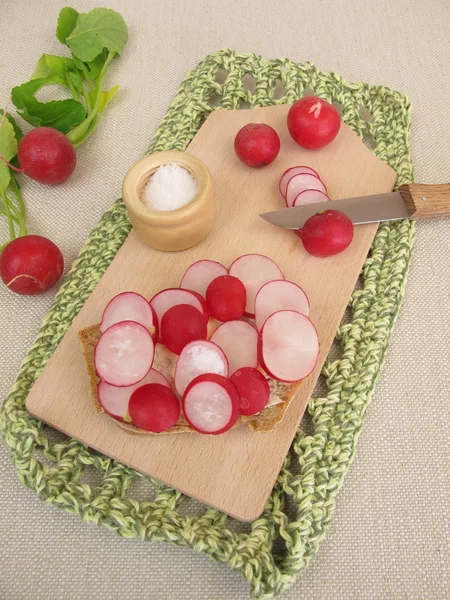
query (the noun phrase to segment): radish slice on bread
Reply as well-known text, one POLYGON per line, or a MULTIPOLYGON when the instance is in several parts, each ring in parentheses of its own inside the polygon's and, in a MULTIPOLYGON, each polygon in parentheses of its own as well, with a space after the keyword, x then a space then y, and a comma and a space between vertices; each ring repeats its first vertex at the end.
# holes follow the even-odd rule
POLYGON ((138 293, 132 292, 123 292, 111 299, 104 310, 100 327, 100 332, 103 333, 111 326, 117 323, 128 320, 138 322, 149 330, 153 338, 157 340, 158 332, 158 321, 155 312, 146 299, 138 293))
POLYGON ((256 296, 255 303, 255 321, 258 331, 262 328, 267 318, 276 312, 283 310, 292 310, 308 316, 310 308, 308 298, 305 292, 296 284, 289 281, 283 280, 269 282, 262 287, 256 296))
POLYGON ((174 382, 176 390, 180 396, 182 396, 190 382, 198 376, 207 373, 220 375, 228 378, 229 371, 228 362, 223 350, 212 342, 208 341, 198 340, 187 344, 183 349, 178 358, 175 369, 174 382))
POLYGON ((150 304, 154 310, 157 316, 158 321, 160 324, 164 315, 171 307, 181 304, 188 304, 199 310, 203 315, 206 323, 208 322, 209 314, 205 300, 197 292, 176 288, 168 288, 158 293, 150 300, 150 304))
POLYGON ((162 341, 169 350, 178 355, 188 343, 195 340, 206 339, 207 335, 207 324, 202 313, 196 308, 187 304, 181 304, 172 307, 166 311, 162 319, 160 328, 162 341))
POLYGON ((256 368, 258 364, 257 350, 258 340, 258 334, 255 328, 245 321, 229 321, 221 325, 215 330, 210 339, 214 343, 218 345, 224 352, 228 360, 230 374, 243 367, 252 367, 256 368))
POLYGON ((290 310, 275 312, 265 322, 260 332, 258 350, 260 362, 268 374, 275 379, 285 382, 294 382, 302 380, 312 372, 317 362, 319 351, 319 342, 316 329, 307 316, 290 310))
POLYGON ((216 435, 223 433, 228 430, 236 423, 239 413, 240 397, 234 385, 228 378, 219 375, 208 373, 196 377, 187 387, 183 396, 183 413, 190 426, 200 433, 216 435))
POLYGON ((319 178, 310 174, 299 174, 293 176, 288 182, 285 200, 287 207, 292 207, 295 200, 299 193, 306 190, 319 190, 326 194, 327 194, 327 188, 319 178))
POLYGON ((294 175, 301 174, 312 174, 320 179, 319 175, 315 170, 310 167, 306 166, 295 166, 297 167, 292 167, 286 170, 283 174, 280 180, 279 185, 279 191, 284 199, 286 195, 287 186, 289 181, 294 175))
POLYGON ((138 428, 155 433, 159 433, 171 429, 178 421, 180 414, 180 405, 177 398, 171 389, 158 383, 150 383, 140 387, 132 393, 129 403, 129 413, 133 424, 138 428))
POLYGON ((134 391, 143 385, 150 383, 157 383, 170 388, 170 385, 166 378, 157 370, 151 369, 147 376, 140 382, 131 386, 123 387, 113 386, 102 380, 98 383, 97 391, 98 399, 103 409, 111 416, 119 420, 127 420, 129 399, 134 391))
POLYGON ((255 313, 254 305, 256 295, 263 285, 269 281, 278 280, 284 280, 284 276, 275 262, 268 257, 258 254, 247 254, 236 259, 232 264, 229 271, 230 275, 240 279, 245 286, 247 297, 245 312, 247 316, 254 317, 255 313))
POLYGON ((115 386, 122 387, 134 385, 143 379, 151 369, 154 357, 154 342, 147 328, 134 321, 123 321, 108 328, 101 336, 95 347, 94 360, 97 375, 107 383, 115 386))
POLYGON ((242 317, 245 311, 247 294, 244 285, 238 278, 231 275, 225 275, 214 279, 209 285, 206 292, 206 300, 209 311, 212 317, 220 321, 225 322, 236 320, 242 317))
POLYGON ((240 415, 255 415, 262 411, 268 404, 270 397, 270 387, 265 377, 258 369, 250 367, 244 367, 234 372, 230 379, 235 386, 240 396, 240 415))
POLYGON ((218 262, 210 260, 201 260, 194 263, 188 268, 184 274, 180 284, 180 288, 195 291, 205 298, 208 285, 209 285, 215 278, 229 274, 227 270, 223 265, 218 262))

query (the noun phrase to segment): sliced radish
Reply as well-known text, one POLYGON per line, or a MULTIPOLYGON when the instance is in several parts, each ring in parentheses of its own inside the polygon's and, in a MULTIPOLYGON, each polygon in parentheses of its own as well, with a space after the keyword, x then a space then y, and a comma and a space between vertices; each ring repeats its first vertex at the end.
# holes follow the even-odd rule
POLYGON ((293 206, 300 206, 309 204, 320 203, 330 201, 328 195, 323 192, 318 190, 309 189, 301 192, 297 195, 293 202, 293 206))
POLYGON ((208 373, 197 377, 189 384, 183 396, 183 412, 186 419, 193 428, 200 433, 217 435, 229 430, 235 423, 239 415, 240 397, 234 385, 226 377, 208 373))
POLYGON ((318 174, 315 170, 310 167, 306 166, 295 166, 297 167, 292 167, 286 170, 283 174, 280 180, 279 185, 279 191, 283 198, 287 197, 286 196, 286 191, 289 180, 295 175, 300 174, 304 174, 308 173, 320 178, 318 174))
POLYGON ((218 262, 210 260, 201 260, 194 263, 188 268, 184 274, 180 284, 180 288, 195 291, 205 298, 208 285, 216 278, 228 274, 227 270, 223 265, 218 262))
POLYGON ((198 376, 207 373, 212 374, 216 374, 228 377, 229 370, 227 358, 222 349, 212 342, 200 340, 191 342, 184 347, 178 358, 175 369, 174 382, 177 392, 182 396, 189 383, 198 376))
POLYGON ((282 280, 284 281, 273 281, 266 284, 261 288, 256 296, 255 303, 255 321, 257 329, 260 330, 268 317, 277 312, 283 310, 292 310, 308 316, 310 308, 309 301, 307 296, 300 286, 290 281, 282 280))
POLYGON ((113 386, 101 380, 98 385, 97 390, 98 399, 103 409, 111 416, 122 421, 125 420, 128 414, 128 404, 132 393, 141 386, 150 383, 157 383, 170 388, 170 385, 166 378, 157 370, 151 369, 147 376, 140 382, 132 386, 122 387, 113 386))
POLYGON ((106 329, 115 324, 124 321, 136 321, 148 329, 153 337, 157 340, 158 332, 158 321, 155 312, 146 299, 138 293, 132 292, 124 292, 111 299, 104 310, 100 327, 100 332, 103 334, 106 329))
POLYGON ((239 411, 241 415, 253 415, 262 411, 268 403, 270 398, 270 388, 266 379, 262 373, 255 368, 249 367, 244 367, 236 371, 230 378, 231 382, 235 385, 240 397, 240 409, 239 411))
POLYGON ((242 317, 245 311, 246 305, 246 290, 243 283, 236 277, 229 275, 225 275, 214 279, 209 285, 206 292, 206 300, 209 312, 213 318, 223 322, 236 320, 242 317))
POLYGON ((162 319, 160 328, 162 341, 169 350, 176 354, 180 354, 183 348, 190 342, 201 339, 206 339, 207 335, 207 326, 203 314, 196 308, 187 304, 181 304, 172 307, 166 311, 162 319))
POLYGON ((258 334, 255 328, 245 321, 229 321, 221 325, 215 330, 210 339, 214 343, 218 345, 224 352, 228 360, 230 374, 243 367, 252 367, 256 368, 258 364, 257 350, 258 340, 258 334))
POLYGON ((284 280, 284 276, 279 268, 274 261, 267 257, 259 254, 248 254, 242 256, 234 261, 231 266, 229 271, 230 275, 239 278, 244 285, 247 293, 247 298, 245 311, 247 316, 254 317, 254 304, 256 295, 262 286, 269 281, 278 280, 284 280))
POLYGON ((96 371, 99 377, 109 384, 121 387, 134 385, 143 379, 151 369, 154 357, 154 342, 147 328, 140 324, 133 321, 123 321, 108 328, 102 335, 96 345, 94 355, 94 360, 96 371))
POLYGON ((175 425, 179 418, 180 414, 180 405, 177 398, 170 388, 157 383, 151 383, 139 387, 132 394, 129 401, 129 413, 133 423, 137 427, 150 432, 159 433, 168 430, 175 425))
POLYGON ((169 288, 158 293, 150 300, 150 304, 156 312, 158 323, 161 323, 163 317, 166 311, 176 305, 183 304, 188 304, 195 307, 204 315, 205 321, 207 324, 209 316, 206 303, 202 297, 197 292, 176 288, 169 288))
POLYGON ((268 374, 275 379, 286 382, 296 382, 308 376, 315 367, 319 352, 319 343, 316 329, 307 316, 290 310, 276 312, 267 319, 259 335, 258 353, 260 362, 268 374))
POLYGON ((307 190, 318 190, 327 193, 327 188, 319 178, 310 174, 299 174, 292 177, 288 182, 285 200, 288 207, 292 207, 295 199, 300 192, 307 190))

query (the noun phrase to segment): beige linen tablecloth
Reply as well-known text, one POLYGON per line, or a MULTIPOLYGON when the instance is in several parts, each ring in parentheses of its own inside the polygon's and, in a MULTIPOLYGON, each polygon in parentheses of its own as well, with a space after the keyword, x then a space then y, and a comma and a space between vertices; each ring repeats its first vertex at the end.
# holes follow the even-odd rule
MULTIPOLYGON (((144 153, 153 134, 186 72, 206 54, 227 46, 240 51, 315 63, 320 69, 337 71, 349 80, 385 84, 406 93, 413 105, 412 150, 417 182, 450 181, 450 6, 447 0, 412 1, 326 0, 253 1, 158 0, 79 0, 73 5, 82 13, 100 4, 119 10, 129 26, 130 37, 123 56, 114 63, 107 81, 121 84, 121 90, 98 132, 78 151, 78 167, 72 179, 61 188, 46 188, 27 180, 23 185, 31 231, 51 237, 62 249, 68 266, 103 212, 120 193, 121 181, 128 167, 144 153)), ((404 305, 374 397, 366 417, 355 460, 338 499, 333 525, 316 558, 283 598, 355 600, 408 599, 438 600, 450 597, 449 569, 450 295, 450 218, 418 223, 416 245, 404 305)), ((45 505, 19 483, 4 444, 0 443, 0 596, 2 600, 104 599, 244 599, 248 595, 246 582, 229 569, 189 550, 122 539, 104 529, 85 525, 79 519, 45 505)), ((5 105, 11 87, 28 79, 41 53, 58 53, 61 48, 54 35, 58 12, 64 3, 59 0, 16 2, 4 0, 0 4, 0 105, 5 105)), ((0 287, 1 397, 5 396, 53 298, 54 292, 35 298, 20 298, 0 287)))

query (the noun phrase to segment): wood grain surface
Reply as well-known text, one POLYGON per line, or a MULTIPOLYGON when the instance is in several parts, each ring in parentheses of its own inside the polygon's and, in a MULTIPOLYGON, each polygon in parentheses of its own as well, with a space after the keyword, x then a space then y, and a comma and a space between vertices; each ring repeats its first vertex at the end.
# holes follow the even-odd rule
POLYGON ((377 228, 376 224, 357 226, 351 246, 343 253, 327 259, 319 259, 306 254, 299 239, 293 232, 276 228, 261 219, 258 213, 284 207, 278 191, 278 179, 286 168, 296 165, 310 165, 322 176, 332 200, 391 191, 395 180, 395 172, 375 157, 345 124, 331 145, 319 151, 306 151, 290 140, 285 124, 288 106, 275 106, 245 111, 216 111, 210 115, 187 149, 206 163, 213 179, 216 214, 214 227, 208 238, 198 246, 182 252, 168 253, 151 249, 140 242, 132 231, 51 358, 27 398, 27 408, 35 416, 92 447, 240 520, 251 521, 261 514, 300 422, 311 393, 333 340, 377 228), (280 425, 271 433, 256 435, 243 426, 219 436, 206 436, 192 433, 167 436, 134 436, 122 430, 105 414, 96 414, 90 393, 85 364, 77 338, 77 330, 99 321, 107 301, 119 292, 133 289, 149 298, 162 288, 178 286, 185 269, 196 260, 207 258, 219 261, 228 267, 237 256, 253 252, 266 254, 278 263, 287 278, 301 285, 308 294, 311 305, 311 318, 318 330, 322 350, 314 372, 302 382, 280 425), (239 128, 250 122, 267 122, 278 131, 281 139, 281 153, 273 164, 263 169, 251 169, 238 162, 233 150, 234 137, 239 128))

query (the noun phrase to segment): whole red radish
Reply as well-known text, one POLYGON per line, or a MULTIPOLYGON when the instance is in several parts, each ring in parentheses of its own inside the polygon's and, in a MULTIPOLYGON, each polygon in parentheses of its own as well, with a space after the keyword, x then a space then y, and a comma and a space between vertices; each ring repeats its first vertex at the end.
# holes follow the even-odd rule
POLYGON ((223 322, 237 320, 243 316, 245 310, 247 294, 243 283, 236 277, 229 275, 226 275, 215 278, 209 285, 206 291, 206 300, 211 316, 218 320, 223 322))
POLYGON ((278 135, 272 127, 263 123, 250 123, 241 128, 235 137, 234 146, 236 154, 241 162, 251 167, 263 167, 273 162, 279 153, 280 147, 280 140, 278 135))
POLYGON ((174 426, 178 420, 180 413, 180 406, 177 398, 171 389, 161 384, 155 383, 143 385, 132 393, 129 402, 128 411, 134 425, 144 430, 159 433, 167 430, 174 426))
POLYGON ((3 282, 10 290, 22 295, 34 295, 39 294, 49 289, 61 278, 64 268, 64 260, 60 250, 53 242, 44 237, 36 235, 26 235, 10 242, 0 255, 0 275, 3 282))
POLYGON ((325 257, 337 254, 346 249, 350 244, 353 238, 354 228, 353 223, 347 215, 340 211, 331 209, 324 212, 315 214, 307 220, 301 230, 297 234, 301 238, 306 251, 310 254, 319 257, 325 257))
POLYGON ((308 149, 317 149, 325 146, 332 142, 339 132, 341 120, 338 112, 333 105, 315 96, 309 96, 301 99, 294 103, 288 113, 287 122, 288 129, 292 138, 301 146, 308 149))
POLYGON ((47 127, 40 127, 27 132, 23 137, 19 143, 18 150, 18 156, 19 162, 26 175, 39 182, 45 184, 58 184, 63 182, 68 179, 75 169, 76 163, 76 155, 74 147, 64 134, 55 129, 47 127))

